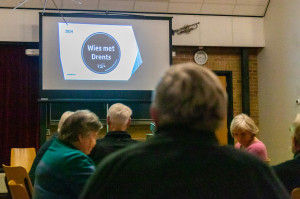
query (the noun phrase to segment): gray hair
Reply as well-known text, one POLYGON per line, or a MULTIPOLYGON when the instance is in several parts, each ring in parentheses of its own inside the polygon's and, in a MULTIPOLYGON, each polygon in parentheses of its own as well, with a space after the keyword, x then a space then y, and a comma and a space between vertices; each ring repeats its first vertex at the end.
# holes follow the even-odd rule
POLYGON ((259 130, 254 121, 254 120, 247 115, 243 113, 239 114, 240 115, 235 116, 231 123, 231 124, 230 128, 231 134, 234 138, 234 134, 239 131, 246 132, 251 134, 255 136, 259 133, 259 130))
POLYGON ((159 114, 158 117, 159 124, 163 125, 170 124, 181 124, 188 125, 190 128, 202 130, 216 130, 222 123, 226 115, 227 105, 227 95, 218 78, 212 71, 205 67, 192 63, 184 63, 186 64, 172 65, 157 85, 154 100, 151 106, 155 107, 159 114))
POLYGON ((103 126, 96 114, 88 110, 78 110, 68 117, 62 125, 59 137, 57 138, 60 140, 68 143, 72 143, 78 141, 79 137, 80 134, 84 137, 88 136, 91 132, 99 132, 102 128, 103 126))
POLYGON ((62 125, 67 118, 72 114, 75 112, 72 111, 67 111, 63 113, 59 121, 58 125, 57 132, 60 132, 62 125))
POLYGON ((111 105, 108 111, 108 115, 110 118, 111 122, 112 122, 116 125, 121 126, 126 125, 132 114, 132 110, 127 106, 123 104, 119 103, 118 103, 111 105))

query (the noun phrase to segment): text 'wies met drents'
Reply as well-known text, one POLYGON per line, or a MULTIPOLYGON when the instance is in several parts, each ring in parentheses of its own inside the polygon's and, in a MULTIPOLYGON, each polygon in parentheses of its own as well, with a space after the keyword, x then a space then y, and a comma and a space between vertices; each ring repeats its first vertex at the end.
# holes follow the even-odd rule
MULTIPOLYGON (((101 46, 91 45, 87 45, 87 47, 88 51, 93 52, 114 52, 115 50, 115 46, 101 46)), ((94 60, 111 60, 111 55, 105 54, 96 54, 92 53, 91 55, 91 59, 94 60)))

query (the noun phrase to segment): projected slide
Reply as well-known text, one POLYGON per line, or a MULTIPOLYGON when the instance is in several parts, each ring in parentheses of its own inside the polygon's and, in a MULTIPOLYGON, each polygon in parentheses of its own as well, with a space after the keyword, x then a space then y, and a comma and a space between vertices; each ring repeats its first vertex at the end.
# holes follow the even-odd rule
POLYGON ((128 25, 100 25, 96 24, 62 23, 58 23, 59 29, 59 43, 60 57, 63 74, 65 80, 129 80, 130 78, 141 65, 143 63, 136 40, 132 26, 128 25))

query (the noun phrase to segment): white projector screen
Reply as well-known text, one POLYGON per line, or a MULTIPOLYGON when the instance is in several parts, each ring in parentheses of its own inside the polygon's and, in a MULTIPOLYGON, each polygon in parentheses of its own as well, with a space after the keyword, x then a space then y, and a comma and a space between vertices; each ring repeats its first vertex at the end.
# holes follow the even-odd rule
POLYGON ((40 14, 40 97, 51 99, 142 99, 150 98, 151 94, 163 73, 170 67, 171 61, 171 17, 156 17, 90 14, 63 14, 64 20, 59 14, 53 13, 40 14))

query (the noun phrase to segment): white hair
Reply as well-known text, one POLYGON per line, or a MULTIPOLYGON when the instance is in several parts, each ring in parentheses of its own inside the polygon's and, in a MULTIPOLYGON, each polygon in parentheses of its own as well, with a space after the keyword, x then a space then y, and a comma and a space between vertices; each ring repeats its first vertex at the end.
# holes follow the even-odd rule
POLYGON ((122 126, 127 124, 132 114, 132 110, 127 106, 123 104, 119 103, 118 103, 111 105, 108 111, 108 116, 113 124, 117 126, 122 126))
POLYGON ((67 118, 75 112, 72 111, 67 111, 63 113, 59 121, 58 126, 57 132, 60 132, 62 125, 67 118))
POLYGON ((238 132, 239 131, 250 133, 250 134, 255 136, 259 133, 259 129, 256 125, 253 119, 247 115, 243 113, 239 114, 240 115, 235 116, 231 123, 230 129, 231 133, 231 134, 234 138, 234 134, 238 132))

